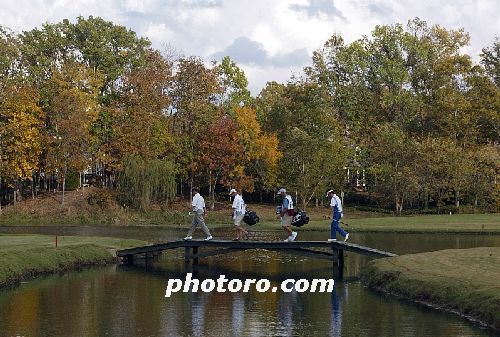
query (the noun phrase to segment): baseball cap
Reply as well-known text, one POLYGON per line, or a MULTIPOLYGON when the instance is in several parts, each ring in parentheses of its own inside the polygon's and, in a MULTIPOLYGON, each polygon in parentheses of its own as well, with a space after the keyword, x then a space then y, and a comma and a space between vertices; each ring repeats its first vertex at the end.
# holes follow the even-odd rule
POLYGON ((286 193, 286 189, 284 188, 283 188, 279 189, 279 191, 277 193, 277 195, 280 195, 282 193, 286 193))
POLYGON ((326 193, 327 198, 329 193, 333 193, 334 192, 333 189, 328 190, 326 193))
POLYGON ((233 188, 233 189, 230 190, 229 194, 236 193, 237 193, 237 190, 233 188))

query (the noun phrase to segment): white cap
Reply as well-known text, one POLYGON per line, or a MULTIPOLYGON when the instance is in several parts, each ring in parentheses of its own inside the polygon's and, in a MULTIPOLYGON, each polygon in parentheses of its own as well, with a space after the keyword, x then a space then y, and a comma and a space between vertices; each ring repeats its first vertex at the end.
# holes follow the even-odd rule
POLYGON ((332 193, 335 192, 331 189, 327 191, 326 196, 328 197, 329 192, 330 193, 332 193))
POLYGON ((279 191, 277 193, 277 195, 280 195, 282 193, 286 193, 286 189, 284 188, 283 188, 279 189, 279 191))
POLYGON ((233 193, 237 193, 237 190, 233 188, 233 189, 230 190, 229 194, 231 195, 233 193))

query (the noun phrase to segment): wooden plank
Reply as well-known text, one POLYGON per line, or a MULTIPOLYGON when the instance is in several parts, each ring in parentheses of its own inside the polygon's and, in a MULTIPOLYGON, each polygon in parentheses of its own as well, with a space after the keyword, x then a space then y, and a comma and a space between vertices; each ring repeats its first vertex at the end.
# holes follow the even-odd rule
POLYGON ((154 252, 185 247, 185 248, 202 247, 227 248, 238 249, 256 249, 279 250, 283 249, 287 250, 292 249, 323 248, 337 249, 349 251, 364 255, 379 257, 387 257, 396 256, 396 254, 354 244, 340 241, 329 242, 323 241, 296 241, 292 242, 272 241, 238 241, 216 240, 207 241, 199 240, 192 240, 190 241, 176 241, 153 245, 122 250, 117 251, 117 256, 123 256, 154 252))

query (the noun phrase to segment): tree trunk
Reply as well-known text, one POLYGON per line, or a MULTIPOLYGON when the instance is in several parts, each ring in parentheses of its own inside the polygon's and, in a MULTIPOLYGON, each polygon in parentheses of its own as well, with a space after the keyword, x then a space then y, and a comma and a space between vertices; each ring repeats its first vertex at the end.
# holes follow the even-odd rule
POLYGON ((31 183, 32 199, 36 198, 35 197, 35 180, 33 176, 33 173, 32 175, 31 183))
POLYGON ((63 173, 62 190, 62 205, 64 205, 65 201, 65 181, 67 170, 66 165, 65 165, 63 173))
POLYGON ((460 192, 457 190, 455 193, 456 200, 455 201, 455 206, 457 210, 458 213, 460 213, 460 199, 459 201, 460 196, 460 192))
POLYGON ((209 198, 209 209, 213 210, 214 204, 213 206, 212 193, 212 174, 210 170, 209 175, 209 190, 208 194, 209 198))
POLYGON ((402 207, 402 198, 399 197, 399 194, 396 194, 395 198, 395 202, 396 212, 399 217, 401 215, 402 207))

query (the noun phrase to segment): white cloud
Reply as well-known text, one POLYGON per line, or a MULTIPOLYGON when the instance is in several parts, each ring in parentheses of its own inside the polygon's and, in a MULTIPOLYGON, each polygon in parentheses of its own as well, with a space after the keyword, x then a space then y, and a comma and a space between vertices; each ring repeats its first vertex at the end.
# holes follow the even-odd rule
POLYGON ((56 23, 66 18, 74 22, 77 16, 99 16, 134 30, 141 36, 148 37, 156 48, 161 49, 167 43, 187 55, 198 55, 208 60, 213 56, 230 50, 238 38, 246 38, 247 47, 255 46, 255 50, 247 55, 257 57, 254 61, 242 65, 248 76, 252 92, 256 95, 267 81, 286 82, 292 72, 297 72, 311 60, 304 56, 319 48, 334 33, 340 33, 348 43, 370 33, 376 24, 393 24, 397 22, 404 24, 409 20, 417 16, 431 25, 439 24, 449 29, 463 28, 471 34, 471 46, 464 49, 476 58, 481 48, 492 43, 494 36, 500 32, 500 1, 496 0, 352 0, 348 1, 334 0, 241 0, 237 1, 223 0, 55 0, 51 1, 35 0, 3 0, 0 15, 0 24, 16 31, 29 30, 48 22, 56 23))

